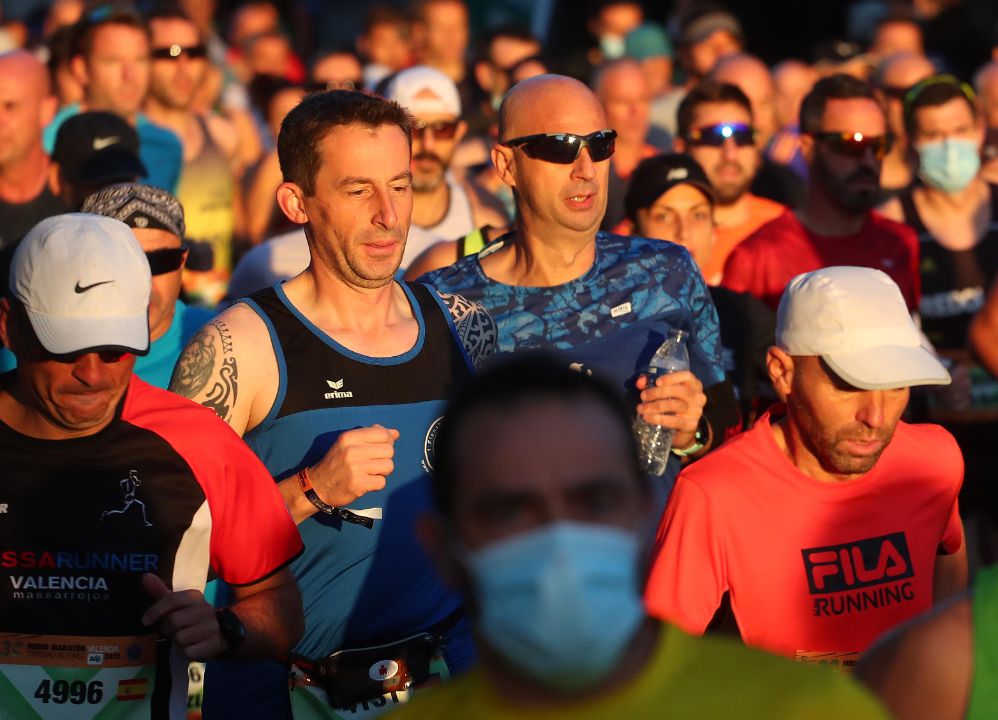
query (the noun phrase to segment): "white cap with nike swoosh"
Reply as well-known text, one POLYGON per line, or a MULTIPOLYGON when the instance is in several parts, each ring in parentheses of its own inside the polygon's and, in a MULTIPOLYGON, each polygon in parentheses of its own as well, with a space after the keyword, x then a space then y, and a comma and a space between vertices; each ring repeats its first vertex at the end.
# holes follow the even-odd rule
POLYGON ((149 349, 148 307, 151 287, 150 267, 144 253, 130 228, 118 220, 88 213, 70 213, 47 218, 33 227, 18 246, 13 257, 9 280, 11 293, 24 307, 38 341, 50 353, 60 355, 107 350, 121 350, 144 355, 149 349))

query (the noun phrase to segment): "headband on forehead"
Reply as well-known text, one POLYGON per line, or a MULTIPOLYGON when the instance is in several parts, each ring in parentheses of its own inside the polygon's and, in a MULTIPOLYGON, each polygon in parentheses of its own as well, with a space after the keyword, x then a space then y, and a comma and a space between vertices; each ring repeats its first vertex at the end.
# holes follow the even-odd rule
POLYGON ((132 228, 165 230, 183 239, 186 231, 183 208, 178 200, 168 192, 156 187, 134 183, 126 183, 111 186, 89 196, 84 202, 81 211, 96 214, 119 220, 132 228))
POLYGON ((972 87, 967 83, 960 80, 955 76, 951 74, 941 74, 928 77, 917 83, 908 90, 904 96, 903 103, 904 113, 907 115, 910 111, 912 105, 926 88, 935 85, 950 85, 958 88, 963 94, 972 107, 976 106, 976 95, 972 87))

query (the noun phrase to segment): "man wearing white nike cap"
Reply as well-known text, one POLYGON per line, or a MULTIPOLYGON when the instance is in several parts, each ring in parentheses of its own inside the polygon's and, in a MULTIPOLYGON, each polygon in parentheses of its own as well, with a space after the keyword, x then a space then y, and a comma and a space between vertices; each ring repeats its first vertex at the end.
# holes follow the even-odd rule
POLYGON ((301 539, 267 471, 229 427, 208 410, 133 377, 134 355, 149 351, 150 267, 139 244, 125 223, 95 214, 64 214, 41 221, 19 243, 11 265, 9 297, 0 298, 0 338, 19 361, 16 370, 0 376, 0 518, 0 645, 16 651, 0 654, 3 706, 19 717, 50 717, 53 707, 72 700, 74 717, 119 716, 181 720, 186 714, 188 661, 223 657, 251 660, 283 656, 300 637, 303 625, 300 594, 286 565, 302 550, 301 539), (230 583, 235 593, 231 607, 216 611, 201 594, 210 572, 230 583))
POLYGON ((851 667, 877 636, 966 587, 967 563, 957 499, 963 472, 962 456, 953 438, 942 427, 901 422, 911 386, 949 383, 949 373, 921 343, 898 286, 879 269, 832 267, 796 276, 787 286, 779 306, 775 346, 769 349, 766 368, 782 404, 761 418, 753 428, 681 473, 660 525, 656 557, 645 594, 650 611, 698 634, 733 620, 747 644, 806 661, 851 667))

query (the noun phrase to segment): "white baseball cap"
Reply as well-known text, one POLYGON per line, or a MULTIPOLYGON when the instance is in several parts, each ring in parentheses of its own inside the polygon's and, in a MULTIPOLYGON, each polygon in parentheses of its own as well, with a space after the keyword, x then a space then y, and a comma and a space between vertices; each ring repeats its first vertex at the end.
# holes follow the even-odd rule
POLYGON ((150 267, 144 253, 129 227, 119 220, 92 214, 73 213, 49 217, 33 227, 18 246, 13 257, 9 280, 12 295, 23 305, 38 340, 48 352, 59 355, 109 349, 123 350, 144 355, 149 349, 148 307, 151 285, 150 267))
POLYGON ((439 70, 426 66, 415 66, 404 70, 395 75, 386 88, 386 98, 395 101, 415 115, 432 114, 447 114, 457 116, 461 116, 461 104, 457 88, 453 81, 439 70))
POLYGON ((892 279, 880 270, 857 267, 829 267, 798 275, 789 282, 780 301, 777 318, 776 345, 792 355, 821 357, 841 379, 860 389, 881 390, 923 385, 950 383, 949 373, 930 350, 923 346, 921 334, 915 326, 899 289, 892 279))

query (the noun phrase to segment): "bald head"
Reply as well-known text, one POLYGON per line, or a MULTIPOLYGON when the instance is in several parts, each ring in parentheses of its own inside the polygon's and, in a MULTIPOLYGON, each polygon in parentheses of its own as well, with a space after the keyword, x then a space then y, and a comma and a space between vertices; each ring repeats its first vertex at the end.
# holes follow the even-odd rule
MULTIPOLYGON (((511 147, 499 143, 492 151, 492 160, 499 178, 515 190, 519 229, 531 236, 544 238, 546 242, 591 242, 605 214, 610 166, 610 146, 603 140, 595 160, 593 148, 565 142, 553 143, 559 148, 573 150, 572 157, 541 152, 537 154, 523 146, 511 147)), ((564 76, 546 74, 525 80, 513 87, 504 99, 500 109, 500 143, 526 136, 561 133, 587 137, 607 129, 607 117, 596 95, 581 82, 564 76)))
POLYGON ((50 81, 46 67, 30 52, 19 49, 0 54, 0 75, 20 85, 24 93, 43 98, 50 94, 50 81))
POLYGON ((993 61, 980 68, 974 77, 974 86, 979 96, 984 111, 984 115, 988 128, 998 128, 998 61, 993 61))
POLYGON ((51 120, 55 110, 55 102, 49 93, 49 76, 45 67, 31 53, 21 50, 0 54, 0 168, 11 168, 32 155, 37 156, 41 151, 42 128, 51 120))
POLYGON ((572 78, 551 74, 543 74, 524 80, 515 85, 504 98, 499 111, 499 137, 504 140, 529 134, 549 132, 575 132, 571 127, 553 127, 549 129, 534 129, 555 124, 563 116, 572 114, 573 110, 592 110, 605 120, 605 115, 595 94, 584 84, 572 78))
POLYGON ((798 121, 800 104, 803 98, 811 89, 818 78, 818 72, 812 66, 798 60, 791 59, 782 62, 775 67, 773 75, 776 94, 776 104, 777 122, 780 127, 795 125, 798 121))
POLYGON ((869 51, 876 56, 883 57, 900 52, 907 52, 921 54, 924 50, 922 31, 918 24, 912 19, 895 18, 883 21, 877 28, 869 51))
POLYGON ((597 72, 594 82, 594 91, 605 109, 608 125, 618 133, 618 142, 622 144, 639 145, 645 142, 650 126, 650 94, 645 74, 636 60, 625 58, 613 61, 597 72))
POLYGON ((764 145, 777 129, 775 105, 775 87, 773 78, 767 66, 757 57, 744 53, 738 53, 720 59, 710 74, 710 79, 720 82, 733 84, 745 93, 752 105, 754 124, 760 135, 760 143, 764 145))
POLYGON ((877 69, 874 78, 874 83, 884 102, 888 127, 898 140, 903 144, 906 133, 904 124, 903 101, 904 92, 913 85, 935 73, 935 66, 924 56, 916 53, 904 52, 886 57, 877 69))
POLYGON ((637 61, 631 58, 622 58, 604 64, 597 69, 593 78, 592 86, 595 93, 601 100, 617 86, 634 83, 644 84, 644 78, 640 65, 637 61))
POLYGON ((881 88, 907 88, 935 73, 935 65, 923 55, 909 52, 903 52, 891 55, 884 59, 877 69, 874 79, 876 85, 881 88))

